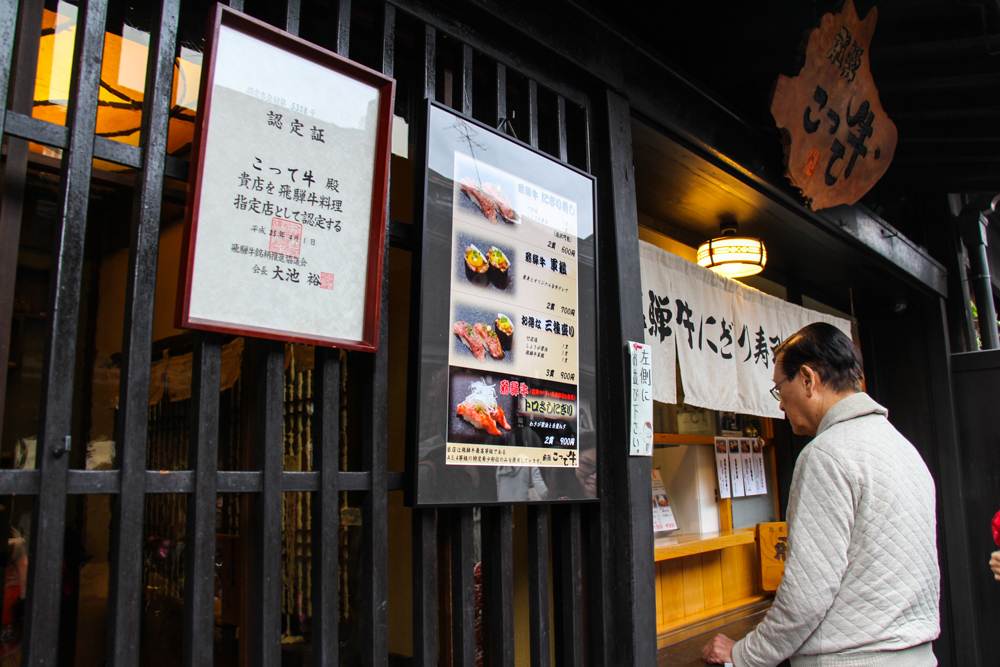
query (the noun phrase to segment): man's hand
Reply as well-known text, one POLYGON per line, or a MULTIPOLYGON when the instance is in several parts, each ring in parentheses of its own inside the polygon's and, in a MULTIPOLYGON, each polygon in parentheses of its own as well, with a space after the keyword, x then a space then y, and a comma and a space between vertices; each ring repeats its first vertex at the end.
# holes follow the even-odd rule
POLYGON ((991 558, 989 562, 990 567, 993 571, 995 579, 1000 581, 1000 551, 996 551, 991 554, 991 558))
MULTIPOLYGON (((705 646, 702 652, 702 657, 707 663, 714 664, 732 663, 732 649, 736 642, 722 634, 718 634, 705 646)), ((1000 552, 997 552, 998 558, 997 562, 1000 567, 1000 552)))

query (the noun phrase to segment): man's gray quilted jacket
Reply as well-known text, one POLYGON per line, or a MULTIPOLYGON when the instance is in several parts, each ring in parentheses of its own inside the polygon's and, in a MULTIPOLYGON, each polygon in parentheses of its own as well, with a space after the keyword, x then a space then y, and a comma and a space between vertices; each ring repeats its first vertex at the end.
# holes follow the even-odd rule
POLYGON ((935 640, 939 633, 939 573, 936 542, 935 485, 918 451, 886 420, 887 411, 864 393, 856 393, 836 403, 824 417, 814 440, 803 450, 795 466, 787 510, 789 548, 784 576, 773 605, 763 622, 732 649, 735 667, 771 667, 791 656, 793 665, 902 665, 920 667, 937 665, 929 645, 901 653, 892 653, 935 640))

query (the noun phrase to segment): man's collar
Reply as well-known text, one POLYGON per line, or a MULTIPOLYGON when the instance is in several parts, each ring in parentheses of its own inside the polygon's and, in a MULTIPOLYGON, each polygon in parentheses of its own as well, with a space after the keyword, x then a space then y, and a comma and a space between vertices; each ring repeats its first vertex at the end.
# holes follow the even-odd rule
POLYGON ((830 408, 822 419, 817 429, 817 436, 835 424, 869 414, 880 414, 887 417, 888 411, 864 392, 857 392, 842 399, 830 408))

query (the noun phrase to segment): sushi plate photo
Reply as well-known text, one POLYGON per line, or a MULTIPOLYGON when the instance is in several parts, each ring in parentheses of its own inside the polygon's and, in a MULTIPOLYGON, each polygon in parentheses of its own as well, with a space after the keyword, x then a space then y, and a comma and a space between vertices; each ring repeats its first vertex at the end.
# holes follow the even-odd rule
POLYGON ((492 374, 452 367, 451 372, 449 409, 448 442, 458 443, 503 445, 516 446, 515 432, 516 424, 516 397, 498 394, 500 379, 492 374))
POLYGON ((455 251, 456 279, 489 290, 494 290, 513 295, 516 287, 516 277, 514 251, 509 245, 494 242, 482 236, 458 233, 455 251))
POLYGON ((514 319, 510 312, 505 313, 484 306, 458 303, 455 307, 450 327, 453 354, 465 365, 476 366, 491 361, 511 364, 514 356, 513 343, 517 328, 513 323, 514 319), (511 330, 510 336, 504 332, 505 327, 511 330))

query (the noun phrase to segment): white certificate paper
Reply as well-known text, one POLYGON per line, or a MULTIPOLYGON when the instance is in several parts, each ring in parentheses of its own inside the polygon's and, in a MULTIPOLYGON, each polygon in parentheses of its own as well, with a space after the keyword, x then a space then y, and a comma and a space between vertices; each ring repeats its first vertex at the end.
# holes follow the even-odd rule
POLYGON ((321 342, 362 341, 365 337, 368 266, 381 90, 224 24, 220 26, 210 74, 210 104, 203 120, 204 148, 200 156, 200 179, 193 207, 194 219, 188 262, 186 325, 321 342))

